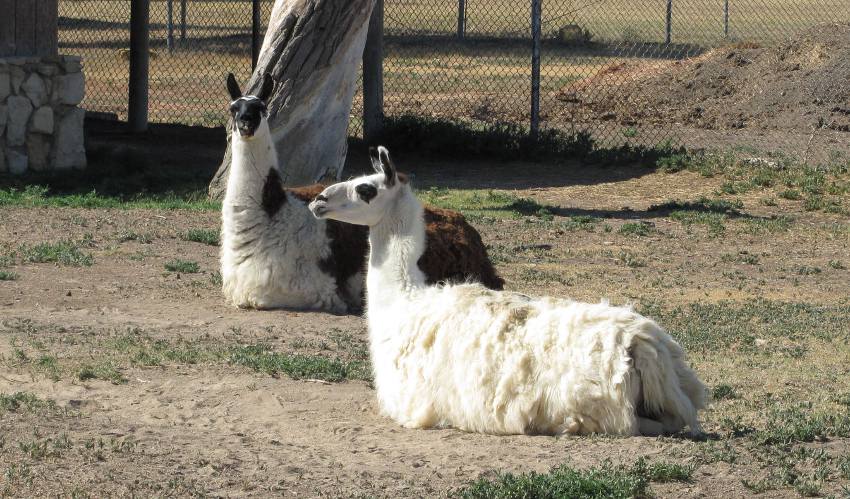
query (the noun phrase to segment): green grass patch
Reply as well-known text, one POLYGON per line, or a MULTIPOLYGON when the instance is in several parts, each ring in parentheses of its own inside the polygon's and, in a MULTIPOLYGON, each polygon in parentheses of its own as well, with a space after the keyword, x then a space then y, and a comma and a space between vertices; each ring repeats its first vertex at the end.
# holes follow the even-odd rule
POLYGON ((120 372, 112 362, 101 362, 96 364, 85 364, 80 367, 76 374, 76 378, 82 381, 97 379, 100 380, 108 381, 114 384, 124 384, 128 381, 120 372))
POLYGON ((295 354, 287 354, 274 352, 266 345, 241 345, 229 349, 228 358, 229 363, 247 367, 256 371, 271 375, 284 374, 294 379, 317 379, 332 382, 338 382, 349 379, 371 379, 367 362, 356 360, 346 361, 318 356, 295 354))
POLYGON ((192 273, 200 273, 200 267, 198 263, 194 261, 183 260, 179 259, 175 259, 167 262, 164 264, 164 268, 168 271, 172 272, 185 273, 189 274, 192 273))
POLYGON ((788 231, 792 225, 793 219, 790 217, 782 215, 768 218, 744 218, 744 232, 752 234, 775 233, 788 231))
POLYGON ((180 195, 168 193, 162 194, 138 194, 131 196, 106 196, 93 191, 85 193, 73 193, 69 194, 51 193, 50 188, 40 185, 30 185, 20 189, 12 188, 0 189, 0 206, 36 208, 52 207, 57 208, 118 209, 144 209, 210 211, 220 210, 220 203, 208 200, 204 192, 196 192, 180 195))
POLYGON ((23 262, 30 263, 55 263, 67 266, 90 266, 94 264, 94 259, 91 253, 84 252, 81 248, 84 245, 90 246, 91 242, 89 238, 82 241, 76 241, 66 240, 53 243, 47 242, 41 243, 33 246, 27 245, 21 245, 17 251, 23 262))
POLYGON ((670 218, 677 221, 686 226, 697 225, 703 225, 707 227, 710 236, 715 237, 722 235, 726 231, 725 222, 727 218, 725 214, 709 212, 689 211, 674 211, 670 214, 670 218))
POLYGON ((153 239, 152 235, 148 233, 138 233, 134 231, 130 230, 125 230, 118 233, 115 238, 120 243, 130 241, 136 241, 143 244, 148 244, 152 243, 153 239))
POLYGON ((740 215, 743 204, 740 200, 728 201, 729 200, 712 199, 705 197, 701 197, 694 201, 688 201, 672 200, 659 204, 650 206, 648 211, 652 211, 668 213, 684 211, 691 212, 714 213, 734 215, 740 215))
POLYGON ((600 466, 583 470, 564 465, 554 468, 546 473, 535 473, 517 474, 507 473, 499 474, 493 479, 482 478, 465 487, 456 491, 451 495, 467 499, 513 498, 627 498, 651 496, 650 482, 690 481, 693 471, 692 467, 666 463, 657 463, 649 464, 643 459, 639 459, 630 467, 613 465, 607 462, 600 466))
POLYGON ((11 271, 1 270, 0 271, 0 281, 13 281, 18 279, 19 275, 16 273, 11 271))
POLYGON ((11 412, 26 411, 33 412, 44 409, 53 409, 57 406, 54 401, 41 399, 33 393, 25 392, 18 392, 9 395, 0 393, 0 413, 5 412, 11 412))
POLYGON ((518 197, 508 192, 488 190, 459 190, 433 187, 425 191, 419 191, 418 196, 426 203, 440 207, 459 211, 471 218, 520 218, 524 216, 531 216, 546 221, 552 221, 554 207, 540 204, 531 199, 518 197))
POLYGON ((827 341, 835 339, 850 340, 845 318, 850 316, 850 305, 821 306, 795 302, 785 302, 765 300, 753 300, 745 302, 722 301, 715 303, 693 303, 669 308, 655 303, 643 304, 640 308, 641 312, 657 320, 688 350, 716 351, 736 345, 744 349, 754 349, 755 338, 779 338, 792 341, 807 338, 815 338, 827 341))
POLYGON ((713 400, 728 400, 740 398, 736 391, 733 387, 727 384, 721 384, 716 386, 712 390, 712 396, 713 400))
POLYGON ((219 234, 217 231, 206 229, 191 229, 181 236, 186 241, 196 242, 212 246, 219 246, 219 234))
POLYGON ((286 375, 294 379, 318 379, 331 382, 338 382, 351 379, 370 380, 371 376, 367 350, 364 344, 357 342, 351 335, 335 330, 331 331, 323 349, 331 349, 332 344, 338 355, 337 359, 316 355, 294 354, 275 352, 268 345, 242 345, 222 346, 217 343, 200 340, 190 341, 181 340, 174 342, 150 338, 137 329, 104 342, 105 346, 120 353, 134 365, 143 366, 159 366, 167 364, 197 364, 207 362, 220 362, 247 367, 256 371, 274 376, 286 375))
POLYGON ((571 216, 560 224, 560 227, 567 231, 584 230, 590 232, 594 231, 596 226, 600 221, 600 219, 596 217, 584 215, 580 215, 578 216, 571 216))
POLYGON ((637 254, 627 250, 621 250, 618 254, 616 258, 617 262, 630 268, 637 268, 644 267, 647 265, 647 261, 637 256, 637 254))
POLYGON ((618 233, 622 235, 643 237, 648 235, 652 232, 653 228, 648 224, 640 222, 626 222, 618 228, 618 233))
POLYGON ((827 440, 828 438, 841 437, 850 437, 850 411, 846 410, 835 413, 812 412, 811 407, 806 405, 771 410, 764 428, 756 431, 753 435, 754 440, 760 445, 771 445, 788 446, 793 444, 827 440))

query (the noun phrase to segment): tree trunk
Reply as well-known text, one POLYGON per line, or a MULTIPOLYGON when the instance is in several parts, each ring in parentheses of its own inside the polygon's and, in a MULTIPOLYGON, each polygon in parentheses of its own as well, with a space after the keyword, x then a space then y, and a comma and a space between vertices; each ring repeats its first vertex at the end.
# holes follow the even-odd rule
MULTIPOLYGON (((256 92, 266 71, 271 74, 276 85, 268 104, 270 126, 280 161, 281 176, 287 187, 314 183, 323 179, 336 180, 340 178, 347 150, 347 132, 352 103, 374 0, 276 0, 256 68, 247 86, 246 94, 256 92)), ((209 196, 214 199, 223 199, 231 158, 230 136, 228 132, 228 145, 223 161, 209 187, 209 196)))

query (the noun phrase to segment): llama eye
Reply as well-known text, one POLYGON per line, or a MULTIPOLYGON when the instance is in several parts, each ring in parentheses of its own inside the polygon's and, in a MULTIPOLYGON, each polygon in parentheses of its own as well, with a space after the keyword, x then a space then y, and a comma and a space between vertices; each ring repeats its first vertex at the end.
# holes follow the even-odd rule
POLYGON ((355 190, 360 198, 368 204, 377 194, 377 188, 370 184, 361 184, 356 186, 355 190))

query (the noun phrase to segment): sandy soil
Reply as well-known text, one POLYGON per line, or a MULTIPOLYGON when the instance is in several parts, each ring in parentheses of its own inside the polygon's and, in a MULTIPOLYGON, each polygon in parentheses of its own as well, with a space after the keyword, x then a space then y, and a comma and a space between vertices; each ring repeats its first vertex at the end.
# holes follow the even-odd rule
MULTIPOLYGON (((46 264, 16 265, 19 280, 0 283, 0 394, 25 390, 56 401, 61 411, 0 413, 0 467, 8 472, 0 488, 11 496, 202 495, 237 497, 307 497, 332 496, 422 497, 439 495, 497 471, 544 471, 563 462, 585 468, 606 460, 631 464, 637 456, 694 464, 704 450, 700 443, 683 438, 557 438, 538 436, 497 437, 446 430, 405 430, 379 414, 368 381, 333 383, 275 377, 219 362, 175 363, 148 368, 126 360, 105 345, 129 331, 140 331, 154 340, 198 342, 216 344, 263 343, 280 352, 339 354, 330 338, 343 331, 357 347, 366 344, 366 330, 360 317, 281 311, 239 311, 224 305, 215 281, 218 248, 180 239, 189 228, 218 228, 217 212, 2 208, 0 244, 9 249, 22 244, 94 236, 87 249, 96 259, 92 267, 69 267, 46 264), (39 349, 57 356, 63 366, 112 359, 127 382, 79 380, 63 371, 56 382, 32 365, 14 360, 18 346, 35 355, 39 349), (71 443, 55 456, 29 460, 20 444, 65 435, 71 443), (164 263, 177 257, 199 262, 200 274, 165 272, 164 263), (150 242, 123 239, 128 231, 149 236, 150 242), (7 471, 26 464, 29 478, 7 471)), ((649 298, 671 304, 760 297, 820 304, 842 303, 848 295, 848 270, 795 279, 793 265, 827 266, 829 260, 848 260, 849 235, 828 228, 847 221, 836 215, 800 213, 799 203, 781 200, 774 208, 758 204, 759 193, 742 197, 748 216, 759 217, 794 212, 796 229, 776 234, 748 234, 746 220, 732 220, 725 236, 708 238, 702 228, 688 228, 646 208, 661 201, 711 195, 720 181, 688 173, 669 175, 632 168, 592 170, 515 163, 454 165, 412 161, 416 185, 507 189, 556 207, 556 221, 575 215, 601 216, 613 230, 565 232, 555 224, 539 226, 522 219, 487 221, 478 226, 510 288, 594 300, 607 296, 618 302, 649 298), (628 221, 647 221, 657 230, 642 239, 619 234, 617 228, 628 221), (759 255, 760 265, 721 264, 719 256, 744 251, 759 255), (646 262, 637 269, 618 263, 624 250, 646 262)), ((751 494, 740 482, 767 474, 760 464, 716 462, 699 466, 691 483, 652 485, 661 497, 742 497, 751 494)), ((693 361, 712 385, 736 368, 697 352, 693 361)), ((850 452, 850 443, 841 439, 817 445, 832 453, 850 452)), ((763 497, 794 496, 792 489, 766 492, 763 497)), ((717 431, 717 416, 707 414, 707 429, 717 431)))

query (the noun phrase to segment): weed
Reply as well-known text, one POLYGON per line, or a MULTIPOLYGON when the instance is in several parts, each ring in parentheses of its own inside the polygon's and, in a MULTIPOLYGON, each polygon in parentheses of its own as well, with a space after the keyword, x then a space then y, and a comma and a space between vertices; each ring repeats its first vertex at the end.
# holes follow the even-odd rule
POLYGON ((653 229, 650 224, 639 222, 626 222, 618 228, 618 233, 622 235, 627 235, 636 236, 640 237, 649 235, 653 229))
POLYGON ((18 249, 24 262, 37 263, 55 263, 68 266, 91 266, 94 262, 93 256, 89 253, 84 253, 81 249, 81 244, 90 244, 89 240, 75 241, 66 240, 55 243, 41 243, 34 246, 23 245, 18 249))
POLYGON ((191 229, 182 236, 183 240, 200 243, 212 246, 219 246, 219 235, 217 231, 206 229, 191 229))
POLYGON ((735 399, 740 398, 733 387, 729 385, 725 384, 721 384, 714 387, 712 391, 712 398, 715 400, 724 400, 735 399))
POLYGON ((795 443, 820 441, 830 437, 850 437, 850 412, 846 411, 842 413, 814 413, 804 405, 787 408, 772 410, 768 415, 768 419, 764 429, 755 432, 754 438, 758 445, 774 445, 787 446, 795 443))
POLYGON ((823 271, 819 267, 804 265, 800 265, 795 268, 795 272, 800 275, 810 276, 819 274, 823 271))
POLYGON ((678 221, 684 225, 689 226, 693 224, 700 224, 708 227, 709 235, 715 237, 725 233, 725 227, 724 222, 726 219, 726 215, 717 213, 693 211, 673 211, 670 215, 671 219, 678 221))
POLYGON ((746 225, 744 231, 751 234, 771 233, 788 231, 793 220, 793 219, 787 216, 775 216, 777 217, 763 218, 745 218, 744 221, 746 225))
POLYGON ((43 400, 34 394, 26 392, 17 392, 11 395, 0 394, 0 413, 5 412, 15 412, 19 410, 23 410, 31 412, 43 409, 54 409, 56 406, 54 401, 50 400, 43 400))
MULTIPOLYGON (((181 209, 201 211, 215 211, 220 210, 220 203, 208 200, 205 192, 196 192, 185 195, 178 195, 171 193, 152 195, 148 194, 125 197, 104 196, 95 191, 91 191, 81 194, 77 193, 69 194, 51 193, 48 187, 37 185, 28 185, 22 190, 11 188, 4 190, 0 188, 0 206, 82 208, 141 209, 159 209, 168 210, 181 209)), ((89 182, 82 181, 80 185, 93 185, 89 182)))
POLYGON ((844 270, 847 268, 841 261, 835 260, 831 260, 828 262, 828 266, 833 269, 840 270, 844 270))
POLYGON ((646 261, 640 258, 634 253, 626 250, 621 250, 616 259, 618 262, 630 268, 635 268, 644 267, 647 265, 646 261))
POLYGON ((798 190, 794 189, 789 189, 783 191, 779 193, 779 197, 790 200, 798 200, 802 199, 802 195, 798 190))
POLYGON ((229 349, 228 360, 231 364, 244 366, 270 375, 285 374, 294 379, 301 379, 308 378, 336 382, 348 379, 369 379, 369 373, 368 366, 362 361, 345 361, 317 356, 299 355, 292 355, 273 352, 269 347, 262 345, 242 345, 229 349))
POLYGON ((598 467, 580 470, 564 465, 554 468, 547 473, 530 473, 518 475, 507 473, 497 475, 494 480, 482 478, 463 488, 455 491, 454 496, 465 498, 501 498, 524 497, 617 498, 644 497, 650 496, 649 482, 691 481, 693 467, 669 463, 655 463, 649 464, 641 457, 630 467, 613 465, 608 461, 598 467))
POLYGON ((196 273, 200 272, 200 267, 198 263, 193 261, 183 260, 179 259, 175 259, 165 263, 164 266, 166 270, 171 272, 188 273, 196 273))
POLYGON ((1 270, 0 271, 0 281, 12 281, 16 280, 20 277, 17 273, 9 271, 1 270))
POLYGON ((105 362, 94 365, 86 364, 80 367, 76 375, 79 380, 82 381, 97 379, 111 382, 113 384, 123 384, 127 382, 127 380, 113 364, 109 362, 105 362))
POLYGON ((152 243, 153 239, 152 235, 148 233, 138 233, 134 231, 129 230, 125 230, 118 233, 115 238, 119 243, 124 242, 131 241, 135 241, 139 242, 143 244, 148 244, 152 243))

